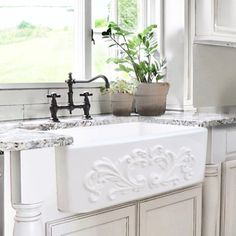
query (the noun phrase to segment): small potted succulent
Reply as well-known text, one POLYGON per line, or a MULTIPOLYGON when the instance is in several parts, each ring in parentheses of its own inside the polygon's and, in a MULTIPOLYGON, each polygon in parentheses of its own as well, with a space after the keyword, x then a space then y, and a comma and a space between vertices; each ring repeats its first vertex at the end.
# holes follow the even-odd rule
POLYGON ((109 63, 112 62, 116 64, 119 70, 129 74, 132 77, 136 79, 139 84, 135 93, 136 111, 141 115, 149 116, 160 115, 164 113, 166 109, 166 99, 169 88, 169 83, 162 81, 166 74, 166 60, 161 58, 158 49, 158 45, 155 34, 156 25, 151 25, 146 28, 142 32, 135 35, 123 29, 113 22, 110 22, 106 31, 102 33, 104 39, 108 39, 110 43, 109 47, 113 47, 116 46, 120 51, 120 58, 110 58, 106 61, 109 63))
POLYGON ((111 94, 111 101, 112 109, 112 113, 117 116, 128 116, 131 114, 132 110, 133 101, 134 83, 127 81, 123 79, 117 79, 116 81, 112 81, 110 85, 110 87, 106 92, 107 94, 107 92, 111 94))

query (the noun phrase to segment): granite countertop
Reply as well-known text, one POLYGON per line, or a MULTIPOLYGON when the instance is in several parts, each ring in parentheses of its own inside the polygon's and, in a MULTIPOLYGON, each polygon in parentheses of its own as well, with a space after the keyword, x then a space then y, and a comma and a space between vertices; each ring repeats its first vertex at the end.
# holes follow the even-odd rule
POLYGON ((146 122, 151 122, 165 124, 191 126, 203 127, 207 128, 217 126, 231 124, 236 124, 236 114, 211 113, 205 113, 183 112, 166 112, 164 115, 155 117, 146 117, 135 115, 130 116, 126 117, 119 117, 111 115, 94 115, 92 120, 85 120, 80 117, 74 118, 61 118, 59 123, 52 122, 47 119, 35 120, 20 122, 19 126, 23 128, 30 129, 35 130, 33 129, 42 130, 50 130, 64 128, 69 128, 83 126, 87 126, 100 125, 120 123, 129 122, 137 122, 141 121, 146 122))
POLYGON ((232 124, 236 124, 236 114, 224 114, 204 113, 182 112, 167 112, 163 115, 158 117, 143 117, 135 115, 128 117, 117 117, 110 115, 98 115, 93 117, 93 120, 84 120, 80 117, 76 118, 61 118, 61 123, 55 123, 47 119, 40 119, 28 121, 0 122, 0 151, 17 151, 48 147, 65 146, 73 143, 73 137, 45 132, 46 131, 57 129, 84 126, 102 125, 119 123, 130 122, 151 122, 165 124, 191 126, 206 127, 206 128, 223 125, 232 124))
POLYGON ((52 134, 48 132, 27 130, 19 128, 5 129, 0 128, 0 150, 3 151, 17 151, 33 149, 50 147, 63 146, 69 145, 73 143, 73 138, 69 136, 67 136, 56 134, 52 134))

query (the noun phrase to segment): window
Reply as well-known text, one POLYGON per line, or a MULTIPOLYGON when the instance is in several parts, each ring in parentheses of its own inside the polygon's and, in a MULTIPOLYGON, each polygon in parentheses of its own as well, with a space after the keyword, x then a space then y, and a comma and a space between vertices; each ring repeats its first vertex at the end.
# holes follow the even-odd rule
POLYGON ((112 55, 117 54, 116 50, 109 49, 108 45, 101 37, 101 32, 106 29, 108 21, 113 20, 133 31, 136 31, 149 23, 147 19, 148 11, 152 9, 151 4, 158 0, 51 0, 0 0, 0 83, 53 83, 64 82, 67 76, 68 72, 73 71, 76 78, 83 79, 87 79, 94 75, 102 73, 107 74, 111 77, 117 76, 114 72, 112 65, 106 63, 106 59, 112 55), (94 29, 95 46, 91 44, 91 28, 94 29))
POLYGON ((74 35, 73 31, 74 23, 74 0, 0 0, 0 83, 25 83, 48 82, 61 82, 65 80, 65 74, 72 70, 74 57, 73 53, 74 49, 74 35))
POLYGON ((119 73, 114 70, 114 66, 111 64, 107 64, 106 61, 110 56, 115 56, 119 53, 113 48, 112 49, 108 47, 109 44, 102 39, 101 33, 106 30, 109 21, 114 21, 118 23, 123 27, 132 32, 136 32, 142 28, 142 20, 141 5, 141 1, 139 0, 92 0, 92 25, 94 32, 94 36, 95 44, 92 48, 92 75, 100 74, 105 72, 112 78, 119 76, 119 73))

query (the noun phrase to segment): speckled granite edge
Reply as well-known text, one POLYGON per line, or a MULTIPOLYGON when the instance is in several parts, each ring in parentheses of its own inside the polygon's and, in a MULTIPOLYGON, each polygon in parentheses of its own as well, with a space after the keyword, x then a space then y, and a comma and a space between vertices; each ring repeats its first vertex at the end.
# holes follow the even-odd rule
POLYGON ((164 119, 159 118, 155 119, 154 117, 153 122, 155 122, 161 124, 179 125, 186 126, 202 127, 207 128, 220 126, 225 125, 236 124, 236 118, 215 119, 209 120, 189 120, 173 119, 169 120, 162 118, 164 119))
POLYGON ((65 146, 70 145, 74 142, 72 137, 58 134, 52 134, 47 132, 39 131, 32 131, 21 129, 12 129, 14 130, 9 130, 4 132, 0 131, 0 150, 5 151, 17 151, 34 149, 52 147, 65 146))
POLYGON ((236 114, 234 115, 221 114, 195 113, 174 112, 172 113, 168 112, 162 116, 156 117, 142 117, 137 115, 126 117, 118 117, 111 115, 102 115, 94 116, 94 120, 85 120, 78 117, 77 119, 73 118, 69 119, 61 119, 61 122, 55 123, 49 120, 30 122, 22 122, 18 126, 26 129, 30 129, 45 130, 43 131, 58 129, 78 127, 89 126, 101 125, 121 123, 130 122, 152 122, 162 124, 164 124, 190 126, 205 127, 205 128, 223 125, 232 124, 236 124, 236 114))
POLYGON ((46 131, 60 129, 70 128, 77 127, 81 127, 94 126, 112 124, 122 123, 129 122, 138 122, 139 118, 136 116, 125 117, 105 116, 97 116, 91 120, 87 120, 79 118, 75 119, 61 119, 61 122, 57 123, 55 123, 51 121, 42 122, 38 123, 37 121, 33 123, 32 122, 26 123, 22 123, 18 126, 20 127, 29 130, 41 130, 46 131))

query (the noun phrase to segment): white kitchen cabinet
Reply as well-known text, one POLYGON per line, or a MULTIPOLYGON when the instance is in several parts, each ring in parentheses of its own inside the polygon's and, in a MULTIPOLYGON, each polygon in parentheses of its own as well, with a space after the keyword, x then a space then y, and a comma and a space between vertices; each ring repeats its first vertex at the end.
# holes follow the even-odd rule
POLYGON ((201 0, 194 0, 196 9, 196 30, 195 41, 200 43, 236 47, 236 17, 235 13, 236 9, 236 4, 235 0, 213 0, 209 1, 201 0))
POLYGON ((70 217, 46 223, 46 236, 117 236, 182 236, 201 236, 201 210, 202 186, 198 185, 169 193, 163 195, 134 202, 133 205, 129 205, 118 208, 114 207, 104 211, 99 211, 95 213, 70 217))
POLYGON ((79 216, 71 217, 48 223, 47 226, 47 236, 65 236, 63 235, 72 236, 135 236, 135 224, 136 206, 135 205, 117 209, 113 209, 109 211, 103 213, 99 213, 89 216, 83 217, 79 216))
POLYGON ((151 200, 144 201, 140 205, 140 236, 193 236, 201 236, 201 188, 200 186, 188 190, 184 190, 168 195, 151 200))
POLYGON ((235 222, 236 218, 236 159, 234 160, 227 161, 223 163, 222 174, 222 196, 221 215, 221 236, 235 236, 236 234, 236 226, 235 222))
POLYGON ((203 217, 202 226, 203 230, 202 236, 236 236, 236 181, 236 125, 225 125, 222 126, 210 128, 208 134, 208 145, 207 166, 203 190, 203 217))

